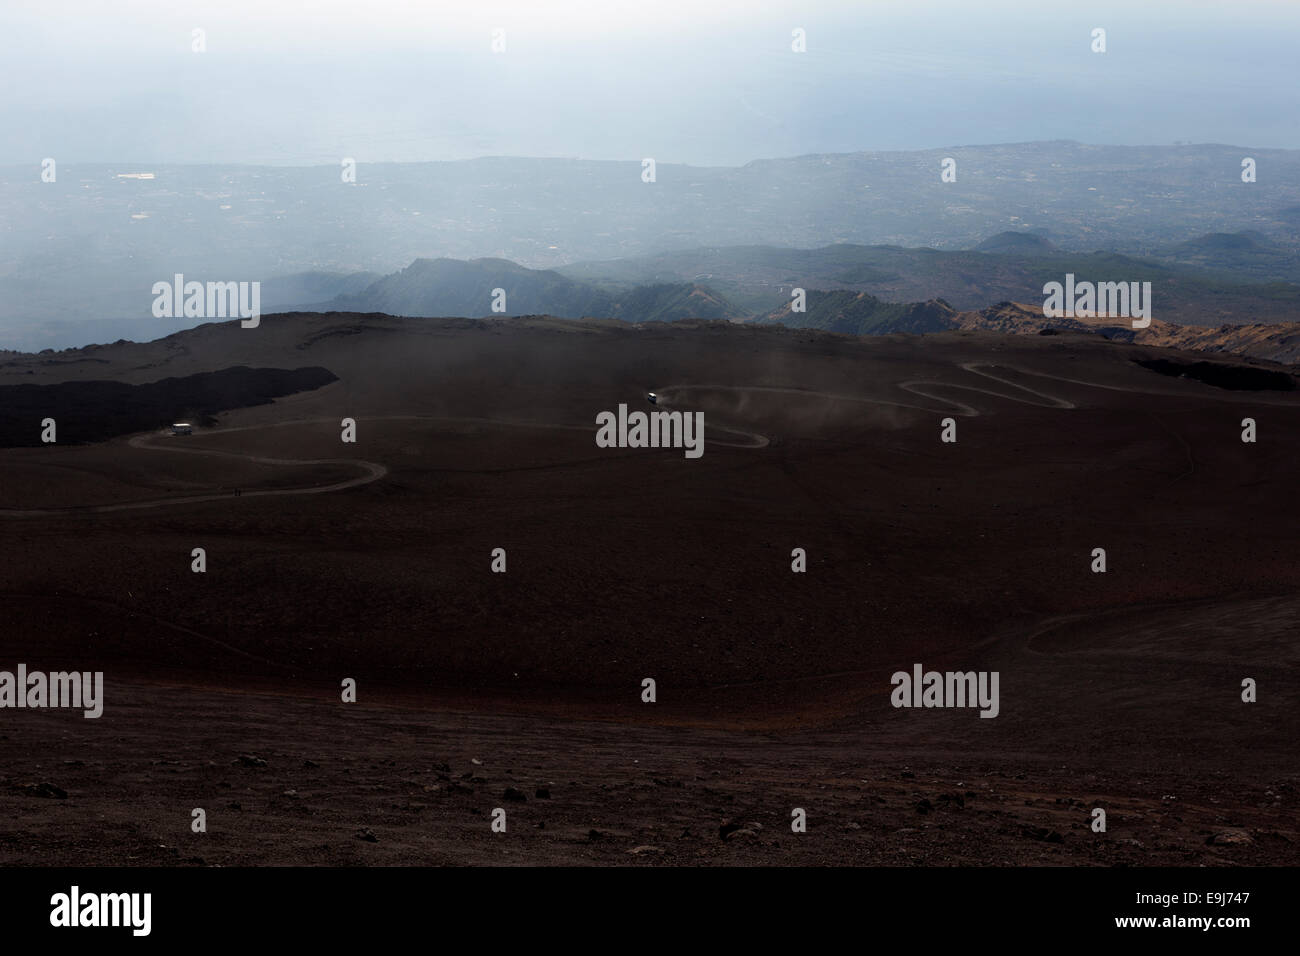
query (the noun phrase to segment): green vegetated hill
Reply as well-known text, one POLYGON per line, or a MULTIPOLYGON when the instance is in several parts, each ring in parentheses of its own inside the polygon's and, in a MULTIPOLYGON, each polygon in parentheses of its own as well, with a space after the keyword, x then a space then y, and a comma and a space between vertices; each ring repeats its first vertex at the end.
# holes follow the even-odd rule
POLYGON ((633 322, 656 321, 673 321, 686 318, 695 318, 728 320, 746 317, 746 311, 733 304, 724 297, 705 286, 692 283, 661 283, 650 285, 636 286, 617 296, 614 317, 633 322))
POLYGON ((885 334, 900 332, 918 334, 943 331, 957 327, 956 312, 948 303, 940 299, 919 303, 889 303, 862 292, 842 291, 821 292, 813 290, 806 293, 805 311, 797 313, 789 303, 758 318, 757 322, 781 324, 793 328, 812 328, 854 335, 885 334))
POLYGON ((745 317, 748 313, 706 287, 692 282, 602 286, 564 276, 554 270, 533 270, 503 259, 456 260, 443 258, 417 260, 407 268, 378 280, 359 292, 343 295, 313 308, 354 312, 379 312, 402 316, 484 316, 493 314, 494 290, 504 291, 505 315, 549 315, 567 318, 598 317, 617 318, 632 322, 672 320, 683 318, 729 319, 745 317))
POLYGON ((554 271, 529 269, 507 260, 489 258, 468 260, 440 259, 417 259, 404 269, 380 279, 358 293, 340 296, 330 302, 330 308, 337 311, 380 312, 402 316, 483 316, 492 314, 494 289, 504 289, 507 315, 548 314, 567 317, 612 314, 616 303, 611 295, 586 283, 567 278, 554 271))
POLYGON ((1026 255, 1047 255, 1059 251, 1057 246, 1041 234, 1025 232, 1005 231, 981 242, 974 247, 974 251, 997 254, 1026 255))
POLYGON ((1059 249, 1039 234, 1001 233, 968 251, 840 244, 814 249, 783 249, 775 247, 715 247, 641 258, 575 264, 558 270, 572 278, 595 282, 703 281, 736 304, 760 315, 776 310, 790 298, 792 288, 860 291, 889 302, 920 302, 941 298, 960 310, 980 309, 998 301, 1041 302, 1043 285, 1073 273, 1078 280, 1151 282, 1155 314, 1186 325, 1286 322, 1300 318, 1300 259, 1285 245, 1249 234, 1212 235, 1138 257, 1111 252, 1079 253, 1059 249))
MULTIPOLYGON (((1225 351, 1288 362, 1297 359, 1296 330, 1300 325, 1300 284, 1275 278, 1297 271, 1281 244, 1255 233, 1211 234, 1139 257, 1110 252, 1079 253, 1062 250, 1040 232, 1012 231, 996 234, 965 251, 839 244, 812 250, 761 246, 717 247, 631 259, 581 263, 553 270, 534 270, 503 259, 419 259, 404 269, 315 306, 311 310, 435 317, 492 315, 494 289, 505 290, 505 315, 549 315, 564 318, 598 317, 640 322, 692 319, 746 321, 851 334, 929 333, 958 328, 1036 334, 1046 328, 1097 333, 1117 338, 1160 339, 1205 351, 1225 351), (1061 281, 1072 272, 1078 281, 1151 282, 1154 326, 1136 337, 1129 323, 1046 320, 1041 313, 1044 283, 1061 281), (791 292, 804 289, 806 309, 795 313, 791 292)), ((300 285, 339 283, 344 277, 329 276, 300 285)))
POLYGON ((1247 230, 1235 233, 1211 233, 1185 242, 1157 248, 1152 257, 1173 264, 1188 267, 1239 283, 1243 280, 1280 283, 1300 283, 1300 250, 1293 245, 1273 240, 1258 231, 1247 230))
POLYGON ((1042 302, 1042 287, 1071 273, 1080 281, 1151 282, 1155 316, 1184 325, 1265 324, 1300 320, 1300 260, 1284 245, 1257 233, 1211 234, 1139 257, 1104 251, 1087 253, 1064 251, 1038 232, 1008 231, 994 235, 968 251, 838 244, 812 250, 764 246, 715 247, 639 258, 580 263, 552 270, 531 269, 505 259, 421 259, 388 276, 308 274, 283 278, 273 290, 268 310, 294 307, 319 311, 381 312, 404 316, 483 316, 492 314, 493 289, 505 290, 505 315, 547 314, 559 317, 603 317, 635 322, 694 318, 740 320, 784 315, 795 287, 810 291, 867 293, 868 299, 818 297, 808 314, 781 320, 801 324, 828 321, 827 328, 875 330, 897 322, 925 325, 928 316, 892 312, 886 305, 943 300, 956 310, 977 310, 999 301, 1042 302), (344 288, 342 294, 307 305, 287 301, 289 289, 344 288))

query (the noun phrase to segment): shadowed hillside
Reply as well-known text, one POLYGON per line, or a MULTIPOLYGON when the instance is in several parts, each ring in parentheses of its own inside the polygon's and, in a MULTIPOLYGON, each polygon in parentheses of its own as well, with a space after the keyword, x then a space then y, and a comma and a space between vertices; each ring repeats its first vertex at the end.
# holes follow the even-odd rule
POLYGON ((41 446, 41 421, 49 417, 56 421, 59 445, 99 442, 116 436, 160 426, 179 419, 210 425, 217 412, 269 403, 275 398, 321 387, 337 379, 327 368, 311 367, 292 369, 236 367, 136 385, 112 381, 83 381, 42 384, 0 385, 0 447, 41 446))

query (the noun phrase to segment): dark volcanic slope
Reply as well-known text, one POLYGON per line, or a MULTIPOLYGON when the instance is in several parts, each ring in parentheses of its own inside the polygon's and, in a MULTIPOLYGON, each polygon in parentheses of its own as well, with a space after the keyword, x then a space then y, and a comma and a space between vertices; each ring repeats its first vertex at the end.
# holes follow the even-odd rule
MULTIPOLYGON (((1205 356, 1075 334, 1021 336, 974 332, 866 337, 713 323, 627 325, 535 319, 489 322, 336 315, 265 316, 258 330, 208 326, 155 343, 16 360, 0 376, 75 381, 88 368, 138 382, 254 360, 321 364, 339 376, 333 385, 227 414, 186 441, 0 451, 11 511, 197 495, 235 485, 284 491, 104 513, 55 512, 33 520, 0 515, 4 661, 105 671, 105 716, 7 712, 10 758, 0 764, 1 858, 328 862, 474 861, 1271 863, 1294 861, 1300 571, 1294 505, 1300 402, 1294 391, 1227 389, 1141 367, 1139 361, 1204 362, 1205 356), (653 388, 675 409, 704 411, 712 440, 698 461, 676 450, 596 448, 594 415, 624 402, 641 409, 653 388), (913 666, 1000 672, 1000 714, 891 708, 889 675, 913 666), (511 810, 511 838, 488 844, 487 815, 509 785, 530 795, 511 810), (215 826, 203 844, 187 836, 190 807, 208 805, 215 826), (720 840, 720 822, 762 822, 761 837, 720 840), (68 820, 86 812, 106 821, 92 837, 69 838, 68 820), (790 840, 790 807, 809 806, 810 840, 790 840), (1101 804, 1113 813, 1104 841, 1087 831, 1088 811, 1101 804), (339 703, 342 678, 357 679, 361 703, 339 703), (341 418, 357 419, 357 444, 340 443, 341 418), (207 572, 190 571, 192 548, 207 548, 207 572), (41 798, 43 781, 68 791, 67 802, 41 798), (1258 682, 1258 702, 1241 702, 1242 679, 1258 682), (1258 442, 1240 441, 1245 417, 1257 420, 1258 442), (640 701, 644 678, 657 680, 657 703, 640 701), (791 573, 793 549, 807 550, 807 572, 791 573), (491 572, 492 549, 507 551, 507 572, 491 572), (1094 548, 1106 549, 1107 573, 1092 573, 1094 548), (958 442, 941 443, 944 419, 955 421, 958 442), (1213 842, 1235 828, 1250 842, 1213 842), (355 458, 348 475, 319 473, 355 458)), ((1278 369, 1227 359, 1220 366, 1278 369)))
POLYGON ((326 368, 314 367, 291 369, 236 367, 136 385, 98 380, 32 384, 0 385, 0 447, 41 446, 42 420, 52 418, 56 422, 58 442, 66 445, 99 442, 124 434, 157 427, 179 419, 210 425, 216 412, 271 402, 274 398, 321 387, 337 379, 326 368))
MULTIPOLYGON (((289 671, 327 676, 356 664, 383 678, 619 688, 652 672, 679 686, 752 685, 775 699, 812 701, 780 682, 894 664, 901 646, 951 652, 1042 616, 1291 586, 1294 565, 1266 557, 1290 549, 1289 524, 1266 519, 1289 510, 1297 401, 1290 393, 1228 391, 1144 369, 1134 360, 1200 361, 1203 357, 1074 335, 1015 337, 963 332, 857 339, 815 332, 733 326, 399 319, 337 315, 265 317, 260 330, 208 326, 149 345, 95 351, 126 375, 191 374, 206 363, 309 360, 335 370, 335 385, 220 418, 231 431, 195 438, 184 447, 282 459, 362 459, 388 468, 386 478, 335 495, 239 501, 97 519, 88 542, 84 522, 69 517, 22 528, 9 588, 29 593, 62 581, 69 600, 186 595, 164 618, 201 634, 220 619, 222 641, 289 671), (670 394, 674 407, 703 410, 707 423, 767 437, 765 449, 711 443, 697 462, 674 450, 597 449, 594 415, 640 398, 648 388, 670 394), (226 542, 207 577, 192 576, 178 562, 200 529, 226 542), (119 581, 105 548, 128 527, 135 556, 119 581), (1116 573, 1091 575, 1088 554, 1107 545, 1116 573), (1267 441, 1243 445, 1239 422, 1255 416, 1267 441), (487 572, 492 548, 508 548, 509 573, 487 572), (939 442, 941 419, 952 416, 960 427, 957 445, 939 442), (357 444, 339 442, 341 418, 359 420, 357 444), (790 573, 792 548, 808 549, 809 573, 790 573), (67 534, 79 543, 43 553, 67 534)), ((92 506, 132 496, 95 478, 141 487, 136 498, 229 485, 214 458, 200 472, 151 482, 177 455, 115 443, 83 452, 50 448, 10 454, 11 482, 26 489, 19 507, 92 506)), ((165 655, 170 667, 201 663, 188 643, 165 655)), ((74 354, 48 376, 83 374, 74 354)), ((137 641, 127 603, 123 640, 137 641)))
POLYGON ((1290 391, 1296 388, 1296 380, 1291 374, 1278 370, 1268 370, 1207 361, 1183 362, 1155 359, 1137 361, 1142 367, 1170 376, 1191 378, 1219 388, 1252 391, 1290 391))

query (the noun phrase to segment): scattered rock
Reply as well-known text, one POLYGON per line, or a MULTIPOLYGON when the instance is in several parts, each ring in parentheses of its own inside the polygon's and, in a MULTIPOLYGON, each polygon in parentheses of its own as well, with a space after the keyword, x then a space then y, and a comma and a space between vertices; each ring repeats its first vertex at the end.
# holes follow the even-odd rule
POLYGON ((551 795, 549 789, 540 787, 535 790, 535 799, 550 799, 551 795))
POLYGON ((29 795, 43 798, 66 799, 67 795, 66 791, 51 783, 47 782, 42 782, 37 784, 28 784, 22 789, 29 795))
POLYGON ((662 849, 656 846, 648 845, 643 845, 627 850, 628 854, 633 855, 640 855, 650 853, 663 853, 662 849))
POLYGON ((357 831, 355 835, 357 839, 368 842, 375 843, 379 842, 376 836, 371 829, 366 828, 357 831))
POLYGON ((762 829, 762 825, 756 822, 739 823, 725 820, 719 827, 719 838, 726 840, 755 837, 762 829))
POLYGON ((503 799, 507 801, 516 802, 527 802, 526 794, 516 788, 508 787, 503 791, 503 799))
POLYGON ((1064 839, 1061 833, 1044 827, 1023 827, 1022 834, 1028 837, 1050 843, 1062 844, 1064 839))
POLYGON ((1226 828, 1211 835, 1205 842, 1209 845, 1251 845, 1254 841, 1246 830, 1237 828, 1226 828))
POLYGON ((263 767, 267 765, 267 760, 254 755, 243 754, 231 763, 238 763, 244 766, 251 767, 263 767))

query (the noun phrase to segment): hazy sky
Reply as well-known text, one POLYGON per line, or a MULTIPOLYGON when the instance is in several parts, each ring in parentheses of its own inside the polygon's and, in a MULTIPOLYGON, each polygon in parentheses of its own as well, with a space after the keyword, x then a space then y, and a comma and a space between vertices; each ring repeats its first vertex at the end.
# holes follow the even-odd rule
POLYGON ((64 162, 229 162, 291 164, 458 159, 486 155, 641 158, 714 165, 798 154, 1069 138, 1094 143, 1159 144, 1183 141, 1300 148, 1300 73, 1294 48, 1300 33, 1300 2, 1126 0, 1122 2, 780 2, 716 0, 529 0, 517 3, 393 0, 228 0, 202 4, 173 0, 2 0, 0 25, 6 92, 0 104, 0 164, 38 163, 46 155, 64 162), (1094 27, 1107 29, 1107 53, 1090 52, 1094 27), (791 52, 791 30, 807 31, 807 53, 791 52), (505 53, 491 51, 491 30, 505 29, 505 53), (191 51, 193 29, 206 31, 206 53, 191 51))

